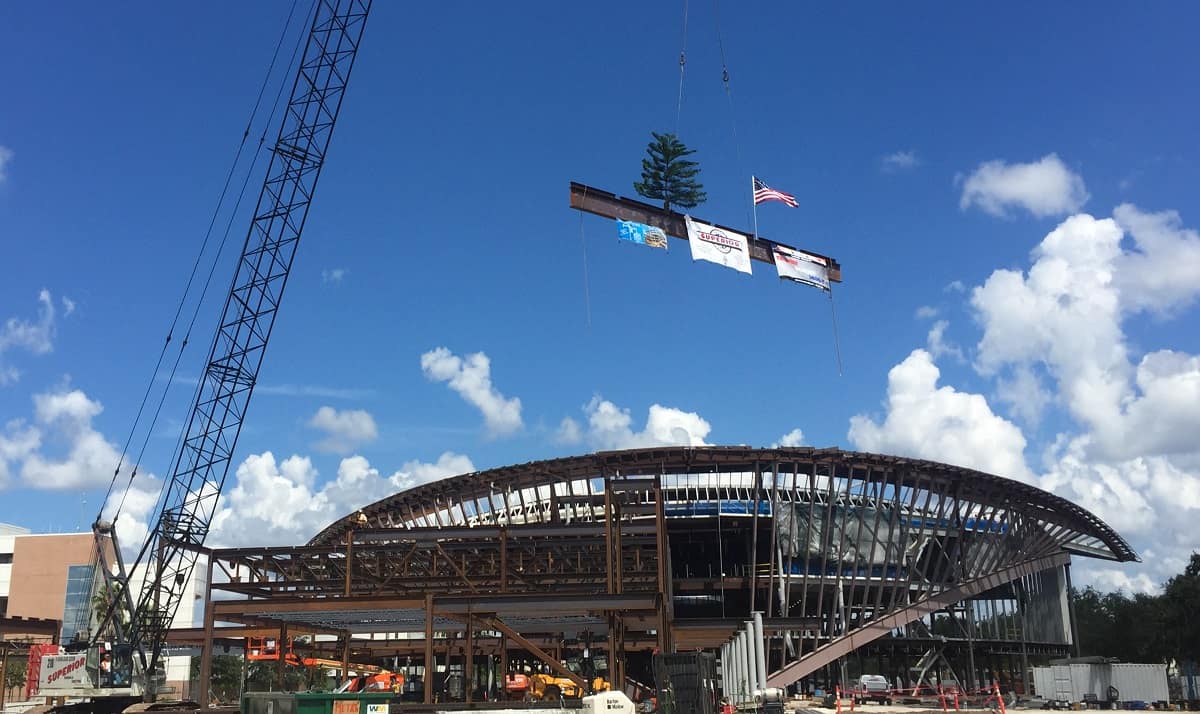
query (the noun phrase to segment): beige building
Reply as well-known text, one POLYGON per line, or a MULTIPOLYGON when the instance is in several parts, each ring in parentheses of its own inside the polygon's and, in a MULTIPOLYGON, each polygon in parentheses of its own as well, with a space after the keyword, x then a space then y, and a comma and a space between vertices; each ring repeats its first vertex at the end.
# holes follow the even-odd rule
POLYGON ((92 533, 54 534, 26 534, 13 537, 10 580, 8 588, 6 614, 10 616, 31 617, 63 620, 68 581, 72 566, 91 566, 94 561, 94 537, 92 533))

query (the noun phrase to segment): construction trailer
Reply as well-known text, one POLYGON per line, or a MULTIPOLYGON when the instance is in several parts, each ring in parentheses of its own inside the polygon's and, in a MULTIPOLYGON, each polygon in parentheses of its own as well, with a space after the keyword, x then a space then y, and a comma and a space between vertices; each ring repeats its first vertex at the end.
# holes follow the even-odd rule
POLYGON ((1034 667, 1032 671, 1035 694, 1043 699, 1070 704, 1086 702, 1108 705, 1116 703, 1119 708, 1136 707, 1140 704, 1170 703, 1166 664, 1089 662, 1056 664, 1044 667, 1034 667))

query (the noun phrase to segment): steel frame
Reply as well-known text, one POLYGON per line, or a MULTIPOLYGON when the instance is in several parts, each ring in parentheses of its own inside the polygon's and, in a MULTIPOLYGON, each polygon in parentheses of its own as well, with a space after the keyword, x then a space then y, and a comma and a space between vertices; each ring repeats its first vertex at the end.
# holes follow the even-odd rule
MULTIPOLYGON (((366 506, 327 527, 303 547, 214 550, 215 588, 250 599, 210 601, 205 622, 220 620, 256 627, 290 627, 292 631, 381 637, 380 651, 434 654, 434 632, 470 634, 472 650, 502 652, 516 642, 553 667, 555 641, 568 633, 605 633, 614 678, 622 681, 625 653, 639 649, 718 648, 755 609, 770 609, 764 621, 772 685, 788 684, 868 642, 887 636, 912 638, 907 626, 936 611, 958 608, 952 620, 969 638, 1001 642, 1000 614, 988 599, 1014 599, 1041 570, 1064 567, 1072 552, 1120 561, 1137 559, 1125 540, 1089 512, 1061 498, 1013 480, 938 463, 833 449, 706 447, 605 452, 466 474, 414 488, 366 506), (958 602, 981 597, 986 618, 976 624, 958 602), (702 554, 671 546, 672 539, 695 541, 702 554), (693 601, 720 602, 720 613, 703 613, 693 601), (696 557, 710 562, 708 569, 694 568, 696 557), (415 642, 398 633, 423 633, 415 642), (722 567, 711 569, 714 553, 722 567)), ((371 647, 372 640, 353 639, 355 646, 371 647)))

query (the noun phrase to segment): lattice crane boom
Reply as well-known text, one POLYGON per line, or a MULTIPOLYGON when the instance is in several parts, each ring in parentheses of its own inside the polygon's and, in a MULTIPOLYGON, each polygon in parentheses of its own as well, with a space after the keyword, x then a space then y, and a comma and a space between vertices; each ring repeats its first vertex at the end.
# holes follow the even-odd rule
MULTIPOLYGON (((370 8, 371 0, 317 0, 313 19, 263 185, 181 443, 153 527, 138 559, 149 558, 149 574, 139 595, 128 632, 129 641, 138 653, 143 673, 154 673, 171 622, 184 599, 191 575, 210 528, 251 397, 342 102, 370 8)), ((146 675, 146 693, 153 695, 153 676, 146 675)))

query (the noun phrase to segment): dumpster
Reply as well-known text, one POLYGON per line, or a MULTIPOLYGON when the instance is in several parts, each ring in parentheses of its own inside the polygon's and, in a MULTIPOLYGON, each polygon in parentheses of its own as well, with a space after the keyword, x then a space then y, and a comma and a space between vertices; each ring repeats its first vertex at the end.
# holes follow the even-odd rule
POLYGON ((389 714, 389 705, 395 695, 390 692, 379 692, 335 693, 295 693, 295 714, 389 714))
POLYGON ((295 694, 288 692, 247 692, 243 694, 240 710, 241 714, 296 714, 296 707, 295 694))
POLYGON ((249 692, 242 696, 241 714, 389 714, 389 705, 394 696, 392 692, 354 693, 331 693, 249 692))

